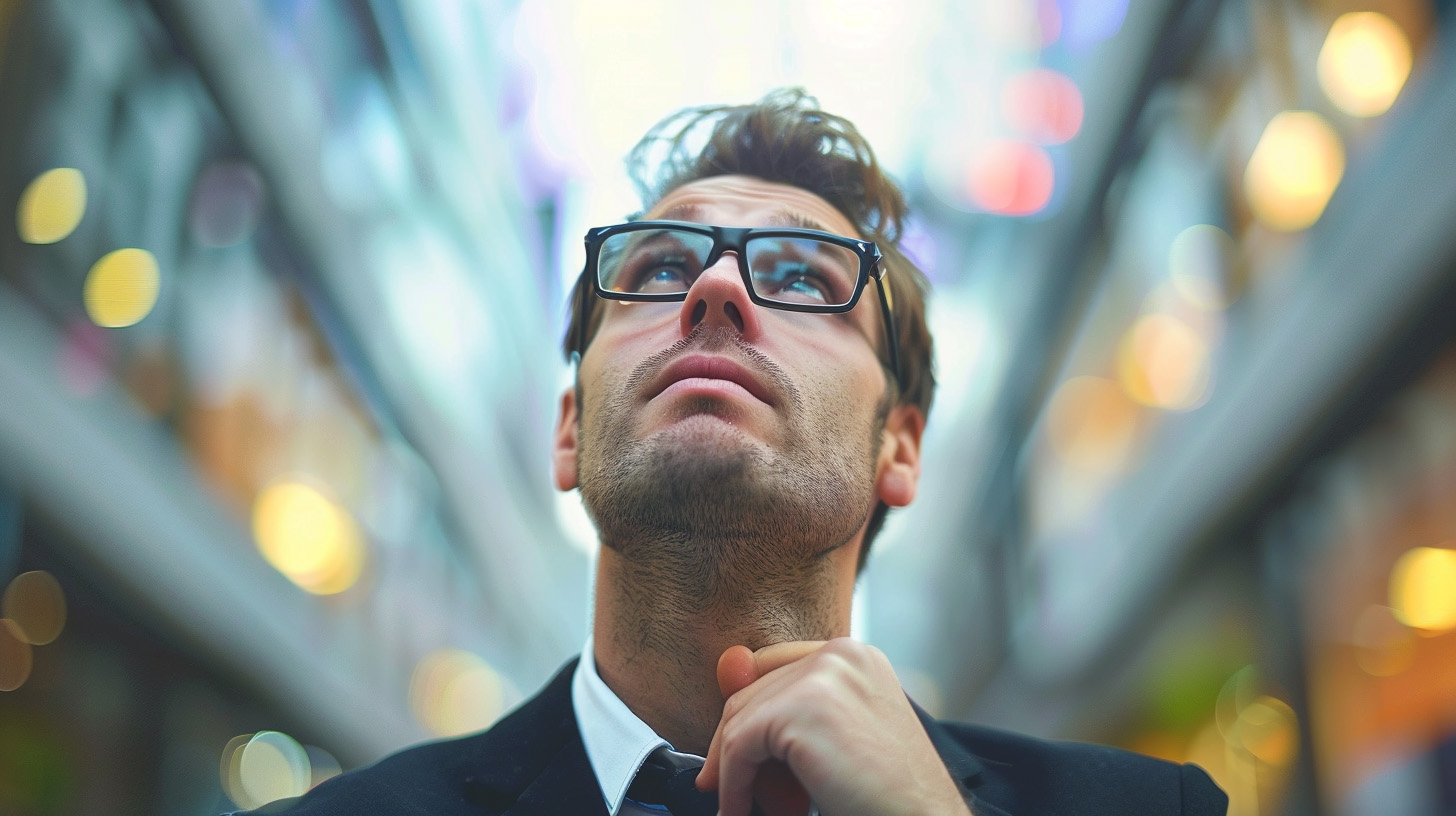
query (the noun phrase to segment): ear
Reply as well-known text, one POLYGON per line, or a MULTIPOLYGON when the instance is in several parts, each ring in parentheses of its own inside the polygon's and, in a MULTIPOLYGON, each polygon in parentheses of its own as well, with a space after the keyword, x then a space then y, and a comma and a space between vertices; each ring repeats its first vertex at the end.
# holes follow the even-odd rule
POLYGON ((887 505, 894 507, 906 506, 913 501, 917 489, 921 463, 921 441, 925 423, 924 415, 916 405, 901 404, 894 407, 887 417, 882 433, 876 475, 876 496, 887 505))
POLYGON ((558 490, 567 491, 578 487, 578 433, 579 421, 575 390, 569 387, 562 395, 558 423, 554 436, 552 459, 554 481, 558 490))

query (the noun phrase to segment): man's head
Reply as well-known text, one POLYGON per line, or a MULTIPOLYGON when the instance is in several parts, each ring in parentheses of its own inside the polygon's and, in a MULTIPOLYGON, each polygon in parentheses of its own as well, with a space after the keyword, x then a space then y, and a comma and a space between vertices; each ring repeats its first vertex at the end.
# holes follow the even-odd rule
POLYGON ((579 485, 609 547, 613 525, 657 525, 698 535, 798 537, 828 547, 842 545, 865 527, 860 563, 889 506, 909 503, 918 475, 919 437, 934 388, 924 310, 924 277, 897 248, 906 206, 851 123, 820 111, 802 92, 780 92, 750 106, 687 110, 662 122, 633 150, 630 163, 648 208, 643 217, 739 227, 803 226, 876 243, 885 257, 884 281, 870 281, 857 305, 845 314, 806 314, 765 308, 751 302, 732 251, 695 277, 682 302, 663 304, 598 300, 584 276, 575 289, 566 352, 582 351, 577 391, 564 397, 556 480, 564 487, 579 485), (880 308, 882 285, 892 306, 896 337, 888 339, 880 308), (886 367, 888 342, 898 344, 900 375, 897 383, 886 367))

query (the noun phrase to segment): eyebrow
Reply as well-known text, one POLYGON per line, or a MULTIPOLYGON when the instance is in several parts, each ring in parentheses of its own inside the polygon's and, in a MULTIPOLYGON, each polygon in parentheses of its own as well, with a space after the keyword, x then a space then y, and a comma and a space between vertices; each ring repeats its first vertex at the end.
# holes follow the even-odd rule
MULTIPOLYGON (((778 209, 770 215, 765 226, 780 226, 801 228, 833 233, 834 231, 816 220, 796 211, 785 209, 778 209)), ((676 220, 703 223, 703 216, 705 209, 701 204, 684 203, 673 206, 655 217, 661 220, 676 220)))

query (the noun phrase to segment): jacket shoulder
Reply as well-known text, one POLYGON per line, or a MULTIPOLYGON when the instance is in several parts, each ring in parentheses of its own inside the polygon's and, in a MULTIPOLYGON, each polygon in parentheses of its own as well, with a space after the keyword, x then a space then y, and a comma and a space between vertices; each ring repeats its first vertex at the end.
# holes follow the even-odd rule
POLYGON ((1182 814, 1186 816, 1225 816, 1228 798, 1202 769, 1189 763, 1183 765, 1107 746, 1074 742, 1044 740, 1000 730, 966 724, 941 722, 942 729, 981 761, 983 772, 970 786, 975 797, 996 804, 1008 813, 1087 814, 1182 814))
POLYGON ((326 780, 301 797, 274 802, 251 813, 262 814, 286 813, 290 816, 343 816, 363 813, 396 816, 442 816, 459 813, 499 812, 509 806, 515 793, 556 755, 566 734, 576 728, 569 700, 569 679, 576 663, 574 659, 535 697, 528 700, 484 732, 458 738, 428 742, 398 751, 376 762, 326 780))

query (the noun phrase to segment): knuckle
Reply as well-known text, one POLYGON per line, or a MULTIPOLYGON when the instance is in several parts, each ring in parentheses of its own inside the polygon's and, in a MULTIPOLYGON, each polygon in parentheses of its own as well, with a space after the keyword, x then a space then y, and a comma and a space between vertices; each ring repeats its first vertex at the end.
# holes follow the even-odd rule
POLYGON ((742 695, 738 694, 734 694, 725 701, 722 714, 722 720, 726 722, 730 721, 744 709, 746 702, 742 695))
POLYGON ((723 726, 721 734, 721 748, 724 756, 738 756, 747 738, 745 727, 741 722, 726 722, 723 726))
POLYGON ((802 690, 810 703, 823 702, 833 697, 839 689, 840 685, 836 678, 822 673, 816 673, 804 678, 802 690))

